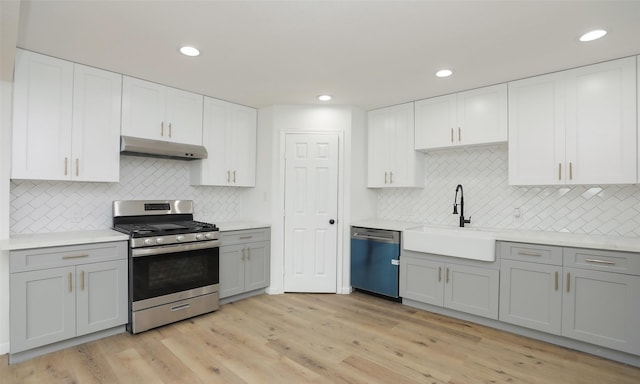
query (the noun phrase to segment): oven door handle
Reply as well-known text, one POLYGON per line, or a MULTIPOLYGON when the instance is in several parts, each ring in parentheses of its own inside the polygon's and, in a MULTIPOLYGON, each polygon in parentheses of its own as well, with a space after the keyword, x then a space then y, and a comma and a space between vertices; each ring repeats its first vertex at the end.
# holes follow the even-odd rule
POLYGON ((207 241, 163 246, 132 249, 132 257, 138 257, 149 256, 172 253, 213 248, 218 248, 220 245, 220 240, 210 240, 212 241, 207 241))

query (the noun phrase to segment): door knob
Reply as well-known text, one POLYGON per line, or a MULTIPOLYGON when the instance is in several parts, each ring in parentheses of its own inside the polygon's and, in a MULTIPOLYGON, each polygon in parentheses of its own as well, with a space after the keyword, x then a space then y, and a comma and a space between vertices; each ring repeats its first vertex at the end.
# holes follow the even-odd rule
POLYGON ((330 219, 329 222, 329 223, 333 225, 335 222, 335 220, 334 219, 330 219))

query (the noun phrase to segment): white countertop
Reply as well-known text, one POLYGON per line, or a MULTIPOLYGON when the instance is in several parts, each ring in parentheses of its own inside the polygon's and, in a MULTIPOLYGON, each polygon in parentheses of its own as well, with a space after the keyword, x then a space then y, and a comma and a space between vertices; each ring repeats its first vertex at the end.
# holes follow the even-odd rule
POLYGON ((96 230, 44 233, 40 234, 33 234, 17 235, 5 240, 0 241, 0 249, 5 250, 14 250, 35 248, 72 245, 104 242, 117 241, 125 241, 129 240, 129 235, 108 229, 96 230))
POLYGON ((216 223, 217 226, 222 232, 238 230, 251 229, 271 227, 271 224, 263 222, 251 221, 236 221, 234 222, 220 222, 216 223))
MULTIPOLYGON (((597 249, 636 252, 640 252, 640 238, 565 233, 559 232, 532 231, 528 230, 504 229, 479 228, 471 227, 470 230, 475 229, 494 233, 497 241, 506 241, 574 247, 597 249)), ((393 221, 378 219, 352 221, 351 225, 372 228, 402 231, 409 228, 424 225, 420 223, 393 221)), ((425 225, 440 228, 447 228, 446 226, 430 225, 425 225)))

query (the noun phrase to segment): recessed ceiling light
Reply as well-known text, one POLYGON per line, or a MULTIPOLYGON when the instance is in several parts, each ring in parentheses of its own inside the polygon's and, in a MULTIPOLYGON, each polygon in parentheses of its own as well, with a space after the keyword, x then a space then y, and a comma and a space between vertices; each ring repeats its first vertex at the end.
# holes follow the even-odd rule
POLYGON ((579 40, 582 42, 587 42, 595 40, 600 38, 606 35, 608 31, 602 30, 593 30, 582 35, 579 40))
POLYGON ((436 72, 436 74, 437 77, 446 77, 451 76, 453 72, 451 70, 447 69, 442 69, 436 72))
POLYGON ((332 98, 332 96, 328 95, 321 95, 317 97, 319 99, 317 100, 324 101, 330 101, 332 98))
POLYGON ((188 46, 184 46, 180 48, 180 52, 185 55, 188 56, 194 57, 199 55, 200 54, 199 50, 194 47, 188 46))

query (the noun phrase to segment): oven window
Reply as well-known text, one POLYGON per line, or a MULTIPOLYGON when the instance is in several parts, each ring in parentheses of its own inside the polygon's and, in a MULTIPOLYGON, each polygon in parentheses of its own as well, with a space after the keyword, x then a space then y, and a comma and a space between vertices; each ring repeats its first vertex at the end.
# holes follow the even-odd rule
POLYGON ((219 248, 211 248, 209 249, 179 252, 175 253, 132 258, 131 276, 132 284, 132 295, 133 301, 137 301, 196 288, 219 283, 219 248))

